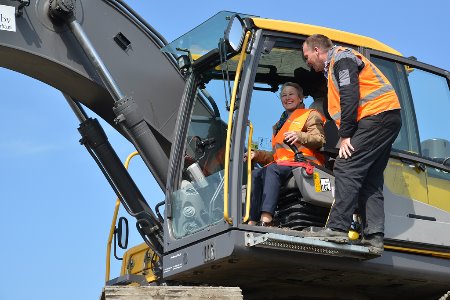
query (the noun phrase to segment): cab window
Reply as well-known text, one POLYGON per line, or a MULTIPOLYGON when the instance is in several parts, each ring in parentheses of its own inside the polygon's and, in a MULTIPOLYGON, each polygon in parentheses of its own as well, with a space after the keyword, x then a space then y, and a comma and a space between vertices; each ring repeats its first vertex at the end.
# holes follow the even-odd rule
POLYGON ((419 139, 416 120, 413 103, 410 91, 405 68, 400 64, 385 60, 380 58, 372 57, 371 60, 381 71, 386 76, 393 86, 399 98, 401 105, 402 128, 398 136, 393 145, 393 149, 407 152, 417 154, 420 152, 419 139))
POLYGON ((393 144, 394 149, 410 152, 438 162, 442 162, 445 158, 450 157, 450 131, 445 129, 450 127, 450 119, 447 114, 450 110, 450 97, 448 81, 445 77, 417 68, 413 68, 397 62, 392 62, 379 58, 373 57, 372 60, 388 78, 399 96, 402 108, 402 119, 403 123, 401 131, 397 139, 393 144))
POLYGON ((220 90, 220 84, 213 81, 202 89, 198 89, 196 95, 187 133, 182 170, 178 189, 171 193, 171 201, 173 205, 172 233, 175 238, 180 238, 192 234, 216 223, 223 219, 223 175, 225 148, 226 123, 221 117, 223 110, 219 108, 208 90, 220 90))

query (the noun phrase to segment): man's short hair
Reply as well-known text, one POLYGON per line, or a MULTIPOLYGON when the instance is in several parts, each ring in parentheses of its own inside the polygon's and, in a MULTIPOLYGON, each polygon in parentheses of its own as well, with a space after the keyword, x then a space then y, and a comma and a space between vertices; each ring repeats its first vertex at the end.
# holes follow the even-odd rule
POLYGON ((314 49, 312 48, 316 47, 323 50, 328 50, 332 48, 333 44, 331 40, 326 36, 321 34, 315 34, 310 36, 305 40, 304 44, 306 44, 309 49, 314 49))

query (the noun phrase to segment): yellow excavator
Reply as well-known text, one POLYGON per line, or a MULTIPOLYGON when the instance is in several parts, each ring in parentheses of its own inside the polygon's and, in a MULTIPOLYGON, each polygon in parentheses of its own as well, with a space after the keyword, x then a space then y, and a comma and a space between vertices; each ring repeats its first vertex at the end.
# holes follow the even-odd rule
MULTIPOLYGON (((220 12, 170 44, 123 1, 51 0, 0 0, 2 14, 14 21, 7 29, 0 27, 0 66, 23 73, 61 90, 80 122, 81 142, 93 158, 117 195, 119 202, 136 221, 136 229, 145 242, 125 252, 120 276, 110 279, 107 268, 107 286, 134 284, 240 286, 246 299, 329 299, 338 295, 342 299, 378 299, 400 299, 436 299, 450 290, 450 137, 445 125, 450 105, 450 72, 403 56, 392 48, 371 38, 317 26, 261 18, 230 12, 220 12), (395 142, 385 174, 384 192, 386 221, 385 248, 382 255, 349 239, 357 239, 358 225, 348 240, 310 239, 301 229, 324 226, 333 200, 334 186, 333 161, 336 156, 337 134, 332 122, 325 122, 326 144, 321 150, 328 162, 322 167, 306 160, 293 170, 293 175, 282 188, 275 217, 280 224, 279 228, 248 225, 250 205, 251 171, 259 166, 243 160, 244 154, 255 148, 268 149, 272 122, 279 117, 277 95, 283 83, 290 81, 300 83, 311 106, 321 110, 327 119, 325 78, 310 69, 303 58, 301 44, 308 36, 317 33, 327 35, 337 44, 355 49, 367 56, 388 78, 400 98, 403 126, 395 142), (139 154, 165 194, 165 199, 152 210, 110 144, 98 121, 88 116, 83 107, 88 107, 111 125, 133 144, 139 154), (107 15, 110 26, 95 21, 100 14, 107 15)), ((121 217, 116 227, 117 203, 109 240, 115 237, 119 247, 128 248, 128 219, 121 217)))

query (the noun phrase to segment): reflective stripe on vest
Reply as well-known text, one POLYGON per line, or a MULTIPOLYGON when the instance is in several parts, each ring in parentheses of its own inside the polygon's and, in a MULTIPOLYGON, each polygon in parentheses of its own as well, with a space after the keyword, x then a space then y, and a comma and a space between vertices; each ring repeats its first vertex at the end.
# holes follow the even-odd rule
MULTIPOLYGON (((275 161, 294 161, 294 153, 289 146, 284 143, 284 133, 292 131, 302 131, 303 127, 304 127, 309 115, 312 110, 310 109, 296 109, 289 117, 281 128, 275 136, 272 136, 272 145, 274 153, 273 157, 275 161)), ((317 164, 322 165, 324 160, 323 156, 318 152, 306 147, 305 147, 298 143, 295 143, 301 153, 302 152, 305 157, 306 158, 316 163, 317 164)))
MULTIPOLYGON (((359 74, 359 83, 360 97, 357 116, 357 121, 365 117, 377 114, 386 111, 400 108, 400 104, 394 89, 388 80, 379 70, 379 69, 366 58, 356 51, 348 49, 364 63, 364 67, 359 74)), ((328 110, 331 116, 339 127, 341 116, 339 86, 338 82, 333 71, 335 61, 335 57, 338 52, 348 50, 343 47, 337 47, 332 56, 330 63, 328 75, 328 110)))

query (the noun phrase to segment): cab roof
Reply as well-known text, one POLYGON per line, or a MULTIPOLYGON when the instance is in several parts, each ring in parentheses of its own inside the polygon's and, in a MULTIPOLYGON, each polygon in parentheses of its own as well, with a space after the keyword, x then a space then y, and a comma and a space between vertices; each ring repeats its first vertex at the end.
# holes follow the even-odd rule
POLYGON ((372 38, 347 32, 324 27, 300 23, 262 18, 250 17, 256 27, 263 29, 276 31, 296 34, 300 34, 308 36, 315 34, 322 34, 327 36, 333 41, 351 45, 360 46, 393 54, 397 55, 401 55, 401 53, 385 44, 372 38))

